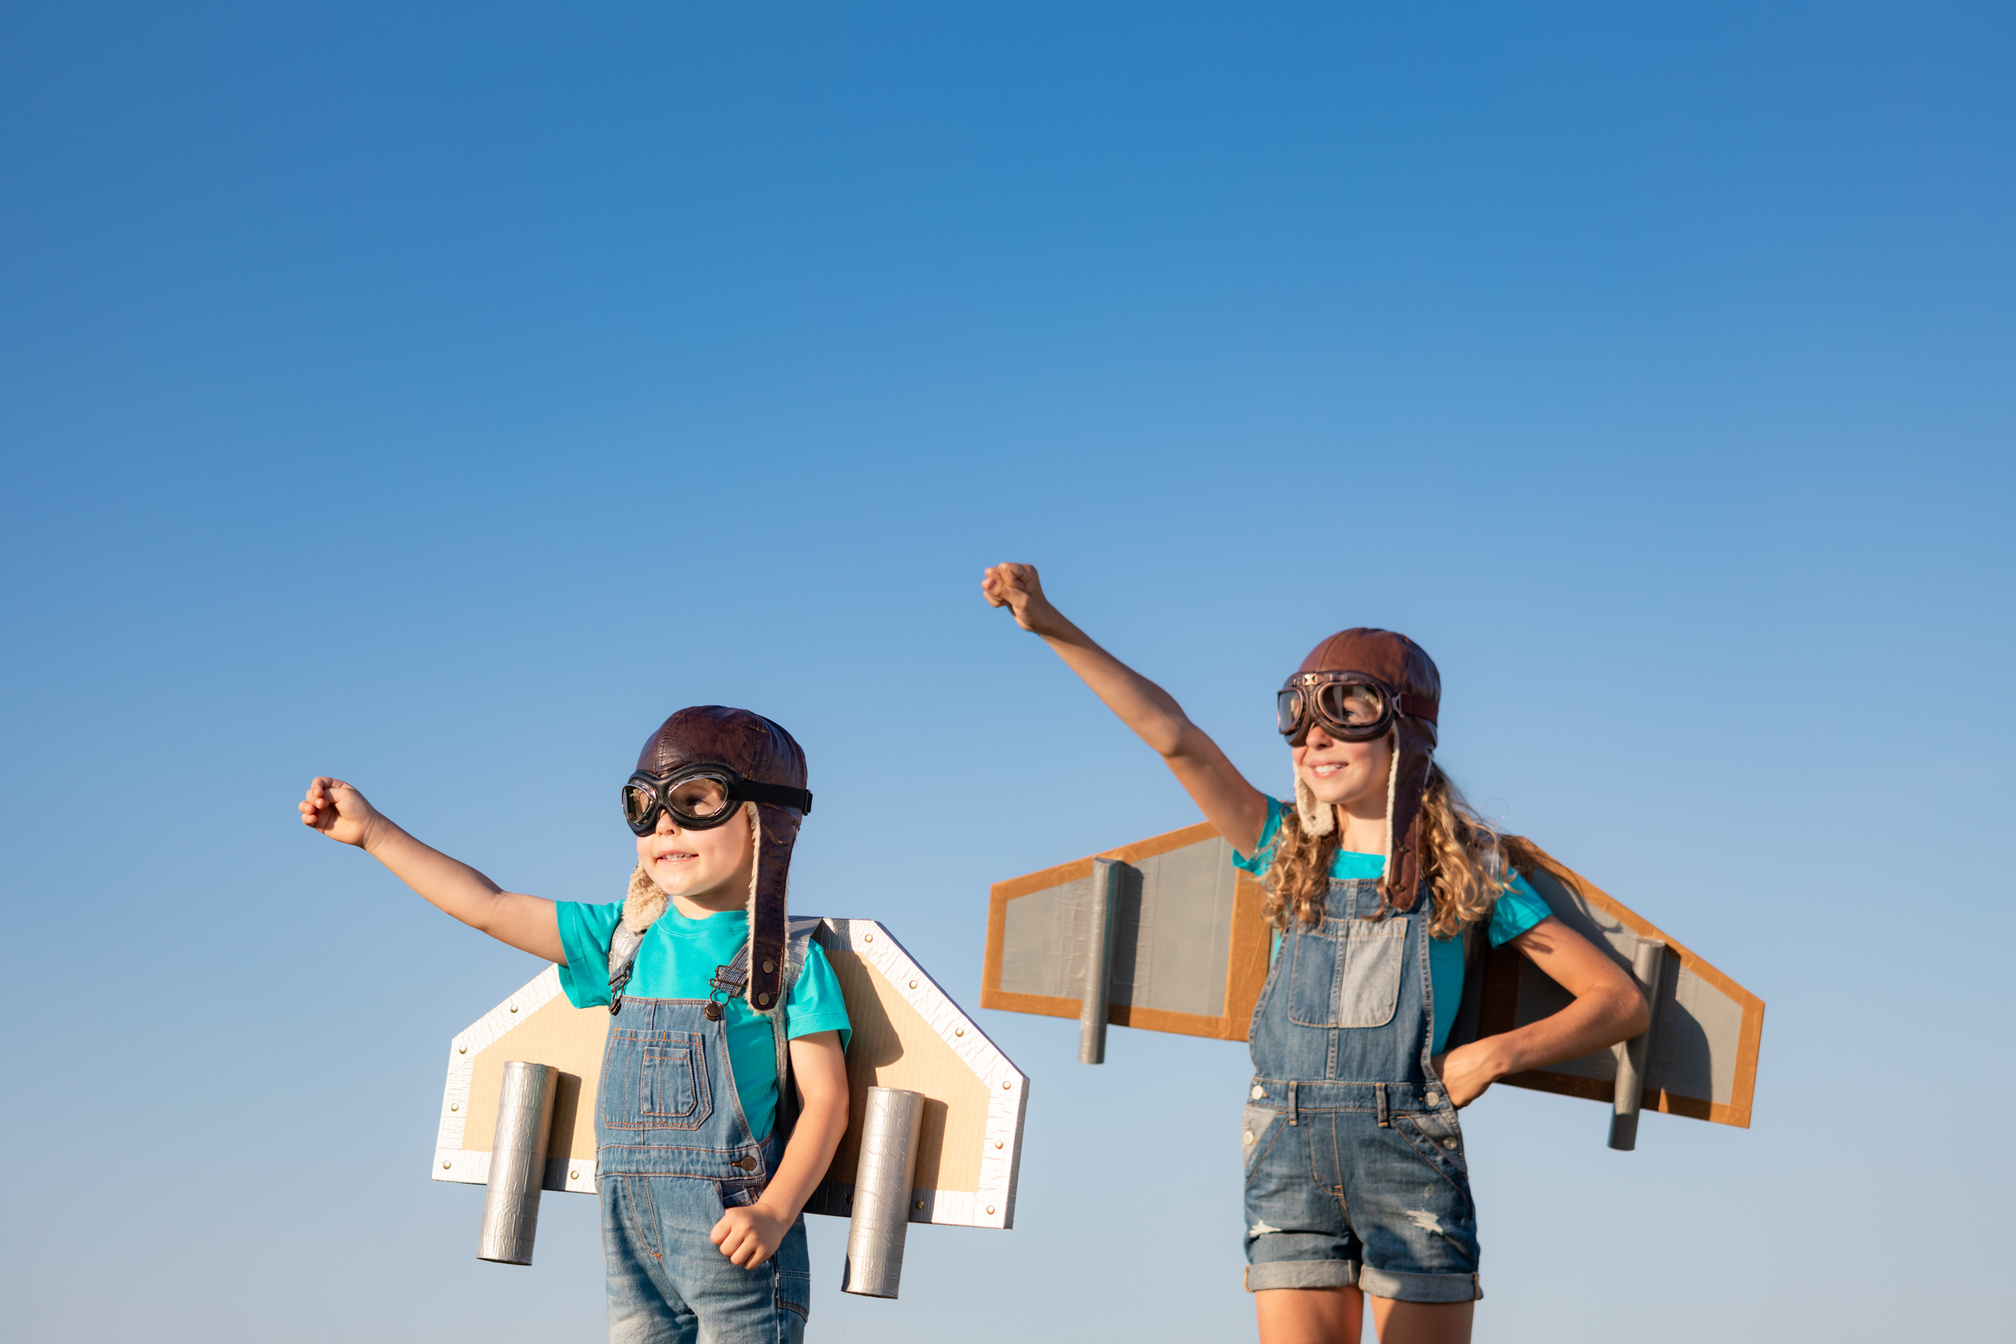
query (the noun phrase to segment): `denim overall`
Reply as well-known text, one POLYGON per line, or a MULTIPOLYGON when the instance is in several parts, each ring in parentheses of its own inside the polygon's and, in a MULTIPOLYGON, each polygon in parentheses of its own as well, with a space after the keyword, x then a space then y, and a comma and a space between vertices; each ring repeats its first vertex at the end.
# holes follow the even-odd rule
POLYGON ((1434 1018, 1428 928, 1433 906, 1425 887, 1413 910, 1376 916, 1381 904, 1376 880, 1331 881, 1321 926, 1311 929, 1291 920, 1254 1012, 1249 1041, 1256 1072, 1244 1114, 1247 1289, 1357 1287, 1374 1296, 1418 1302, 1457 1302, 1480 1298, 1475 1217, 1458 1119, 1429 1064, 1434 1018))
MULTIPOLYGON (((755 1203, 782 1158, 791 1114, 788 1057, 781 1021, 777 1024, 779 1105, 772 1133, 759 1143, 750 1131, 730 1068, 725 1023, 706 1016, 707 1000, 625 998, 611 1021, 604 1054, 597 1111, 597 1153, 611 1344, 790 1344, 802 1339, 810 1293, 806 1231, 802 1214, 769 1260, 752 1269, 737 1268, 708 1238, 726 1208, 755 1203)), ((802 966, 812 921, 801 921, 790 930, 787 986, 802 966)), ((746 972, 747 944, 729 969, 746 972)))

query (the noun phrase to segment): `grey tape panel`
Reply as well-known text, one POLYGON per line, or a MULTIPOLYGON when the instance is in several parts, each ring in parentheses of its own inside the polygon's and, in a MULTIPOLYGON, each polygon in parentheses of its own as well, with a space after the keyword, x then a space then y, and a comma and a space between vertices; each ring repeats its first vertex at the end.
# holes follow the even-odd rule
MULTIPOLYGON (((1236 872, 1230 864, 1231 847, 1218 837, 1122 866, 1110 996, 1111 1003, 1208 1016, 1223 1013, 1236 872), (1210 937, 1197 937, 1199 929, 1210 930, 1210 937)), ((1090 876, 1024 896, 1006 904, 1000 988, 1008 992, 1078 999, 1092 948, 1090 876)))

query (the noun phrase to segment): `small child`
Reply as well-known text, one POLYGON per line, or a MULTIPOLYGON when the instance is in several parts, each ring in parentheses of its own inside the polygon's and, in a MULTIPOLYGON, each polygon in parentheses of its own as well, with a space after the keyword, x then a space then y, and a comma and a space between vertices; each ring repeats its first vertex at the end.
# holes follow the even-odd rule
POLYGON ((430 903, 498 940, 559 964, 562 988, 576 1008, 608 1005, 611 1015, 595 1117, 611 1344, 758 1344, 801 1340, 809 1308, 809 1267, 802 1207, 833 1158, 849 1114, 844 1052, 851 1028, 837 979, 806 924, 787 925, 784 894, 799 820, 810 810, 804 751, 781 726, 747 710, 703 705, 675 712, 647 741, 622 797, 639 858, 625 900, 603 904, 558 903, 501 889, 483 874, 409 836, 340 779, 315 778, 299 808, 304 824, 370 852, 430 903))

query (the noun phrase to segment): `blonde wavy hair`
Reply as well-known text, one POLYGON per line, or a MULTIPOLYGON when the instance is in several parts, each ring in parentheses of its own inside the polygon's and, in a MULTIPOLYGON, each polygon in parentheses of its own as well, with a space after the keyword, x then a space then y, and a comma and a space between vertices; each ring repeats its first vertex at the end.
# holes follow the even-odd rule
MULTIPOLYGON (((1573 879, 1550 862, 1545 854, 1524 837, 1504 833, 1474 810, 1440 766, 1431 762, 1421 808, 1423 877, 1435 898, 1429 932, 1436 938, 1449 938, 1488 918, 1495 901, 1518 873, 1542 869, 1572 884, 1573 879)), ((1267 892, 1264 914, 1274 929, 1286 929, 1292 919, 1306 928, 1317 927, 1324 915, 1331 866, 1341 838, 1337 826, 1318 836, 1306 833, 1295 806, 1284 806, 1265 883, 1267 892)), ((1412 908, 1412 893, 1400 909, 1412 908)), ((1384 894, 1377 918, 1385 915, 1384 894)))

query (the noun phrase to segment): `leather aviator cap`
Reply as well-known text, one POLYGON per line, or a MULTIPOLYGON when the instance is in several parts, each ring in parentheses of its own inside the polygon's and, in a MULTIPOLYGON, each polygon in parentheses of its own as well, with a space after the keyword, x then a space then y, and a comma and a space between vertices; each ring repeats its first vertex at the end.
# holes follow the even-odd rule
POLYGON ((1439 712, 1440 682, 1438 668, 1422 648, 1404 635, 1376 628, 1353 628, 1336 633, 1314 647, 1297 672, 1353 672, 1367 675, 1393 692, 1399 709, 1394 718, 1394 754, 1389 789, 1387 866, 1381 889, 1388 903, 1398 910, 1411 909, 1421 882, 1421 805, 1438 736, 1435 718, 1439 712))
MULTIPOLYGON (((805 752, 782 726, 752 711, 721 706, 693 706, 674 713, 644 744, 635 769, 659 777, 685 765, 725 764, 750 781, 802 789, 808 785, 805 752)), ((765 1014, 779 1006, 785 972, 788 874, 793 846, 803 814, 798 808, 766 803, 748 803, 757 813, 757 847, 749 906, 750 948, 747 1005, 765 1014)))

